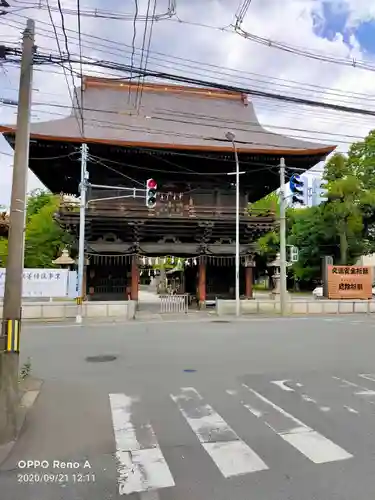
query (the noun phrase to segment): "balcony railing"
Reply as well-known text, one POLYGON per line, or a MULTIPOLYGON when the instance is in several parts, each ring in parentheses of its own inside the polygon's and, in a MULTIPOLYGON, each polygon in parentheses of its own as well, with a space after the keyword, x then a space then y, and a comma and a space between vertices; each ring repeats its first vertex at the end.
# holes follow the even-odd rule
MULTIPOLYGON (((124 201, 116 201, 112 200, 108 201, 100 200, 88 204, 86 214, 101 217, 138 218, 178 218, 201 219, 235 219, 236 213, 235 207, 221 206, 200 205, 168 202, 166 203, 158 203, 155 208, 151 209, 139 203, 132 203, 128 200, 124 201)), ((262 220, 269 222, 275 221, 275 215, 272 211, 258 210, 251 208, 251 213, 248 208, 240 208, 240 217, 249 220, 262 220)), ((63 201, 60 205, 60 214, 66 214, 79 211, 79 203, 63 201)))

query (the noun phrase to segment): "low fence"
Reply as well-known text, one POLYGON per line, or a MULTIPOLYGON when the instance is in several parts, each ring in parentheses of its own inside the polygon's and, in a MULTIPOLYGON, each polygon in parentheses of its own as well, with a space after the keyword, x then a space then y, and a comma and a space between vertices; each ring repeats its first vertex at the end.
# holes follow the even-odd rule
POLYGON ((170 313, 188 313, 188 308, 189 304, 188 301, 189 295, 187 294, 174 295, 170 294, 159 295, 160 301, 160 310, 161 314, 170 313))
MULTIPOLYGON (((364 300, 353 301, 345 300, 296 300, 287 302, 287 313, 291 315, 332 315, 360 313, 365 314, 375 313, 375 300, 368 301, 364 300)), ((77 316, 78 306, 72 302, 27 302, 22 304, 22 316, 24 320, 72 320, 77 316)), ((83 303, 81 315, 85 318, 103 318, 125 320, 132 320, 136 318, 137 302, 133 301, 97 301, 83 303)), ((273 314, 280 315, 280 302, 276 300, 241 300, 241 315, 273 314)), ((183 295, 160 295, 160 306, 159 313, 164 314, 188 314, 188 294, 183 295)), ((216 304, 216 314, 219 316, 236 314, 235 300, 225 300, 217 299, 216 304)), ((2 318, 3 305, 0 303, 0 314, 2 318)))
MULTIPOLYGON (((78 311, 78 307, 75 303, 69 302, 27 302, 22 304, 22 320, 65 320, 74 319, 77 315, 78 311)), ((136 303, 132 301, 127 301, 121 302, 117 301, 109 302, 98 302, 85 302, 82 306, 82 316, 85 318, 101 318, 134 319, 136 307, 136 303)), ((1 318, 3 313, 3 303, 0 306, 0 312, 1 318)))
MULTIPOLYGON (((318 314, 332 314, 375 313, 375 300, 359 300, 355 301, 345 300, 313 300, 292 300, 287 302, 287 314, 294 314, 309 315, 318 314)), ((241 300, 240 309, 242 315, 251 314, 280 314, 280 302, 277 300, 241 300)), ((217 315, 228 315, 235 314, 236 308, 236 304, 234 300, 224 300, 216 299, 216 311, 217 315)))

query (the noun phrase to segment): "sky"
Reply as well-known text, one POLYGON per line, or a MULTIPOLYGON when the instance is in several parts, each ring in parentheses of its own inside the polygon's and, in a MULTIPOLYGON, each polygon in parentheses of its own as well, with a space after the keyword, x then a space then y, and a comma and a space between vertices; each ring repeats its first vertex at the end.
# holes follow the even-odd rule
MULTIPOLYGON (((148 63, 148 68, 169 71, 204 79, 303 97, 375 111, 375 2, 371 0, 252 0, 241 24, 242 33, 250 33, 251 37, 242 36, 230 27, 236 22, 236 13, 243 0, 176 0, 176 11, 169 19, 162 15, 168 12, 169 0, 156 0, 155 13, 161 17, 153 26, 148 63), (279 45, 297 48, 298 53, 278 49, 279 45)), ((147 0, 81 0, 83 53, 87 57, 131 64, 135 3, 139 6, 135 37, 135 62, 139 61, 139 48, 142 46, 147 0), (100 11, 105 18, 94 17, 100 11)), ((373 127, 373 120, 368 117, 256 98, 253 102, 260 122, 267 129, 302 139, 337 145, 339 151, 347 151, 351 143, 362 139, 373 127)), ((27 16, 36 20, 36 46, 44 52, 58 51, 47 8, 47 0, 8 0, 10 7, 7 14, 0 17, 0 40, 9 46, 19 46, 27 16)), ((68 115, 72 82, 69 76, 67 82, 61 69, 51 66, 36 69, 34 73, 31 121, 44 121, 68 115)), ((0 136, 0 205, 9 206, 12 177, 12 150, 0 136)), ((0 65, 0 98, 17 99, 19 72, 18 66, 7 63, 0 65)), ((78 55, 76 0, 61 0, 65 25, 68 30, 69 53, 78 55)), ((61 47, 65 52, 65 42, 61 29, 61 15, 57 8, 57 0, 48 0, 57 30, 61 47)), ((0 102, 0 124, 16 123, 16 108, 0 102)), ((28 190, 42 187, 37 178, 29 171, 28 190)), ((311 176, 318 176, 323 166, 319 165, 311 171, 311 176)), ((87 66, 86 72, 103 76, 97 69, 87 66)))

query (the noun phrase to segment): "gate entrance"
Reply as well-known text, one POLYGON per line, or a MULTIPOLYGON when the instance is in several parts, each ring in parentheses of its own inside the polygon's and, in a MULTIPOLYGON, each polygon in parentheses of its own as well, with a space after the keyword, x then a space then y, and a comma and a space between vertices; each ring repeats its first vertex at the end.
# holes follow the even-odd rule
POLYGON ((187 314, 189 305, 189 294, 165 294, 159 295, 160 301, 160 314, 173 313, 177 313, 175 314, 183 313, 187 314))

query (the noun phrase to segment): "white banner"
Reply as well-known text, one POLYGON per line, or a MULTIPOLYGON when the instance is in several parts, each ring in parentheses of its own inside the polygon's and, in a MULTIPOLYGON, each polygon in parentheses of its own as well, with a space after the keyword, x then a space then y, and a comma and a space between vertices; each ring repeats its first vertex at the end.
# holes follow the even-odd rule
MULTIPOLYGON (((25 268, 23 274, 23 297, 66 297, 68 293, 68 280, 69 270, 65 269, 29 269, 25 268)), ((4 296, 5 279, 6 269, 0 267, 0 297, 4 296)))

